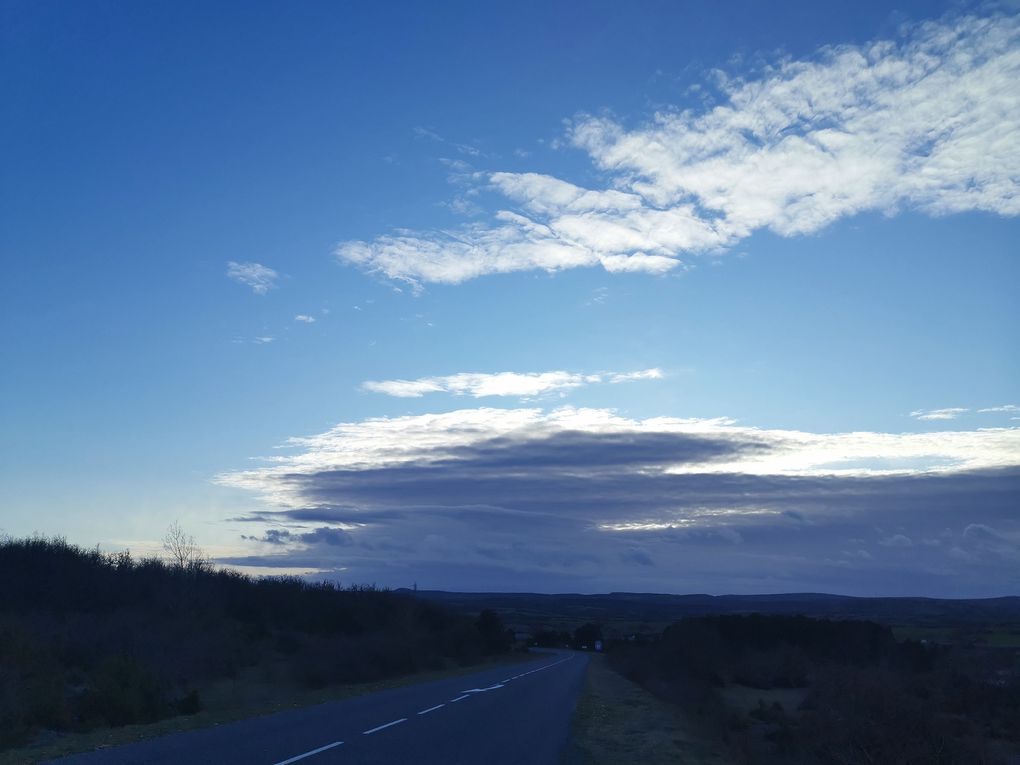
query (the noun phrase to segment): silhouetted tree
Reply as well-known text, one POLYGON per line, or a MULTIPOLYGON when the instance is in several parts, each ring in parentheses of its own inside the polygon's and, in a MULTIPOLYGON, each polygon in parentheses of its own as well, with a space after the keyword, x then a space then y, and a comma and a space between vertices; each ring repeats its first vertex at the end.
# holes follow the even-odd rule
POLYGON ((163 538, 163 548, 173 565, 181 569, 200 568, 207 568, 210 564, 203 551, 193 536, 184 531, 179 522, 175 521, 169 527, 163 538))

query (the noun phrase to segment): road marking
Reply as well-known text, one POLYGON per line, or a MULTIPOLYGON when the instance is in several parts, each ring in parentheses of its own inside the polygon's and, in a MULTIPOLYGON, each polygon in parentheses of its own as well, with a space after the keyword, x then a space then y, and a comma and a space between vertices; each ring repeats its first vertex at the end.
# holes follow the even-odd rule
MULTIPOLYGON (((454 703, 469 698, 472 694, 484 692, 501 688, 503 684, 523 677, 542 670, 547 669, 574 658, 571 656, 561 660, 512 677, 504 680, 500 683, 486 688, 476 688, 465 691, 463 695, 453 699, 448 703, 454 703)), ((342 745, 344 741, 337 741, 273 764, 275 765, 288 765, 336 747, 342 745)), ((401 718, 362 732, 362 736, 372 734, 401 723, 406 722, 407 718, 401 718)), ((444 702, 416 713, 420 716, 437 710, 445 706, 444 702)))
POLYGON ((565 662, 570 660, 573 658, 572 656, 565 659, 537 668, 516 677, 521 677, 540 671, 544 670, 565 662))
POLYGON ((290 764, 343 744, 343 741, 337 741, 332 743, 276 763, 273 765, 288 765, 290 764))
POLYGON ((362 735, 366 735, 374 733, 406 721, 407 718, 402 718, 390 722, 362 732, 362 735))
POLYGON ((463 690, 460 692, 465 694, 480 693, 498 689, 503 687, 502 683, 484 688, 478 688, 463 690))
MULTIPOLYGON (((516 675, 502 681, 502 683, 507 683, 513 680, 519 679, 536 672, 552 667, 570 660, 575 657, 570 656, 556 662, 516 675)), ((479 689, 482 690, 489 690, 487 689, 479 689)))

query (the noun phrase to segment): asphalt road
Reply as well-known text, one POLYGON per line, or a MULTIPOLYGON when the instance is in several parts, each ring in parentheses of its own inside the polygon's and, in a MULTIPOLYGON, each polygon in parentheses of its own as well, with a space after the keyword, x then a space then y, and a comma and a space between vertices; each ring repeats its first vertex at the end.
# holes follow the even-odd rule
POLYGON ((213 763, 220 765, 368 765, 412 762, 418 765, 538 765, 559 763, 568 746, 571 721, 589 657, 584 654, 566 651, 544 653, 537 661, 495 668, 465 676, 434 681, 241 721, 216 727, 181 733, 124 746, 70 756, 53 761, 68 765, 169 765, 213 763))

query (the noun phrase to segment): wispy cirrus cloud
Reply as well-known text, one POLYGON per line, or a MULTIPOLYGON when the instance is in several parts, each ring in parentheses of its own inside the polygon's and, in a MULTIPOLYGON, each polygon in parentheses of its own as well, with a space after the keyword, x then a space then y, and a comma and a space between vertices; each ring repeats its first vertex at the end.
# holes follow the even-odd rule
POLYGON ((1009 404, 1005 405, 977 409, 978 413, 1007 413, 1011 414, 1020 413, 1020 406, 1009 404))
POLYGON ((227 276, 237 282, 251 288, 255 294, 263 295, 277 286, 276 281, 279 277, 278 272, 271 268, 255 262, 242 262, 228 261, 227 276))
POLYGON ((532 373, 503 372, 499 373, 461 373, 445 376, 426 377, 410 380, 365 381, 361 386, 363 390, 404 398, 417 398, 430 393, 447 393, 459 396, 466 395, 477 398, 495 396, 528 398, 553 393, 562 393, 588 385, 601 383, 616 384, 638 380, 661 379, 664 375, 658 367, 633 372, 584 374, 559 371, 532 373))
POLYGON ((892 214, 907 208, 935 215, 982 210, 1009 217, 1020 213, 1020 90, 1020 16, 963 16, 904 27, 899 39, 823 48, 806 60, 778 59, 754 74, 731 78, 715 72, 721 102, 713 108, 660 111, 645 125, 630 129, 612 118, 585 116, 574 119, 567 136, 609 180, 609 188, 587 189, 544 173, 487 173, 484 184, 517 206, 496 212, 492 221, 445 230, 421 231, 402 230, 367 241, 344 241, 335 252, 340 261, 417 285, 425 282, 458 283, 483 275, 535 269, 549 271, 600 265, 610 272, 665 273, 680 266, 686 256, 725 250, 761 228, 789 237, 814 232, 841 218, 872 210, 892 214))
POLYGON ((929 410, 915 410, 910 412, 910 416, 918 420, 925 421, 940 421, 957 419, 959 416, 968 412, 969 408, 953 407, 929 410))
POLYGON ((274 457, 263 467, 221 475, 217 482, 259 494, 267 505, 241 519, 260 528, 251 555, 230 559, 235 564, 345 570, 345 579, 399 584, 417 580, 433 586, 490 589, 597 591, 615 587, 664 591, 798 591, 808 589, 868 593, 992 594, 1010 591, 1020 557, 1020 524, 1013 508, 1020 485, 1020 428, 916 434, 862 433, 825 434, 746 427, 725 419, 627 418, 606 410, 565 407, 553 410, 485 408, 344 423, 324 433, 287 442, 291 454, 274 457))

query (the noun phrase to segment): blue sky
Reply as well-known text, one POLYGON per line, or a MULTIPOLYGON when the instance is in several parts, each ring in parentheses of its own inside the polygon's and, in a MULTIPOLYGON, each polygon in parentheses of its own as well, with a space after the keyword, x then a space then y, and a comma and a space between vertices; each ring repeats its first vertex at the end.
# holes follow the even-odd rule
POLYGON ((1020 557, 1020 354, 1017 251, 1020 240, 1020 21, 1015 4, 877 3, 576 3, 171 4, 3 2, 3 181, 0 185, 3 343, 0 529, 14 535, 43 532, 110 549, 155 550, 166 525, 179 519, 222 563, 270 571, 452 589, 746 592, 816 590, 862 594, 992 595, 1016 592, 1020 557))

